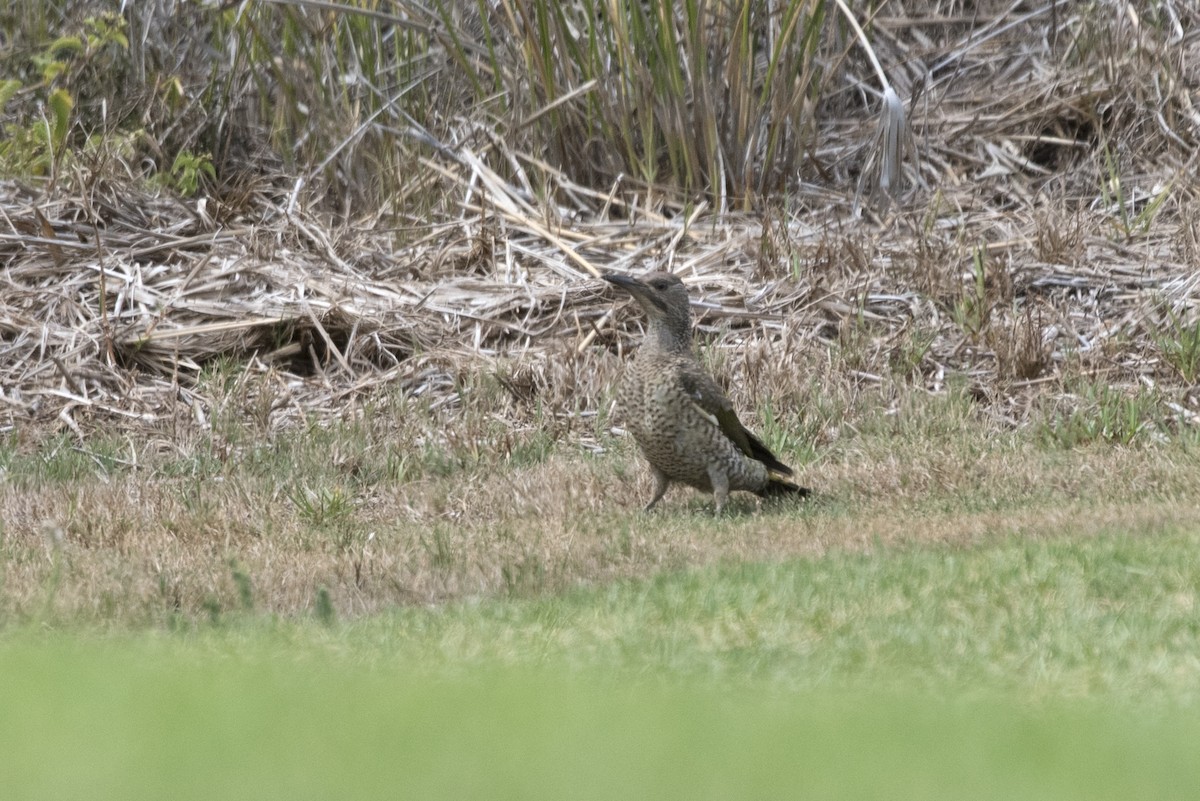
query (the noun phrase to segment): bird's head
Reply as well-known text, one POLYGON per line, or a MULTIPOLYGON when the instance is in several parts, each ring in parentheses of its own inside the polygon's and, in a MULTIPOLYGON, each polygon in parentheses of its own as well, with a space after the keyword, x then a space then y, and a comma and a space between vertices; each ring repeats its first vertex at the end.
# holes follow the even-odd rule
POLYGON ((649 273, 640 279, 621 274, 610 273, 603 276, 605 280, 623 289, 631 294, 647 314, 650 333, 661 345, 670 349, 690 349, 690 306, 686 288, 678 276, 663 272, 649 273))

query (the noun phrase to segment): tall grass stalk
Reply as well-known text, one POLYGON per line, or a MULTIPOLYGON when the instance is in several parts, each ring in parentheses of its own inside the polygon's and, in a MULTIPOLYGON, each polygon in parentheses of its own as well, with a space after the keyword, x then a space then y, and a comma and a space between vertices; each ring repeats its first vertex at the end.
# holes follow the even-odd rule
MULTIPOLYGON (((561 179, 605 193, 615 185, 681 203, 707 198, 716 210, 746 207, 793 184, 816 145, 817 119, 836 72, 841 89, 844 54, 828 0, 636 2, 589 0, 567 5, 547 0, 397 1, 385 7, 371 0, 284 0, 217 6, 196 4, 169 11, 161 0, 124 8, 130 44, 106 65, 106 108, 124 110, 105 119, 111 135, 138 129, 150 144, 148 157, 132 153, 127 160, 166 173, 179 153, 211 153, 218 183, 273 151, 317 198, 347 215, 411 196, 415 164, 468 148, 507 180, 549 193, 561 179)), ((87 29, 90 11, 82 0, 61 2, 53 12, 22 0, 20 13, 38 18, 22 26, 38 40, 0 75, 10 111, 23 120, 30 115, 35 51, 87 29)), ((67 138, 80 135, 73 123, 96 116, 98 99, 80 94, 78 107, 57 126, 67 138)), ((863 28, 854 22, 860 40, 874 61, 863 28)), ((857 13, 838 2, 847 20, 857 13)))

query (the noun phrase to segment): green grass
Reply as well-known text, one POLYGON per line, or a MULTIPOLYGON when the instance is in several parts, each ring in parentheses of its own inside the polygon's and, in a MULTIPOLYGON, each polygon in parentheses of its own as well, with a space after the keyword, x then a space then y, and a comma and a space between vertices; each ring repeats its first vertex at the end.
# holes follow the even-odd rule
POLYGON ((140 631, 117 635, 10 628, 0 643, 0 741, 7 798, 357 798, 392 792, 418 798, 738 798, 805 792, 806 797, 885 798, 1175 798, 1200 778, 1193 751, 1200 650, 1200 530, 1167 526, 1048 541, 1009 538, 962 547, 896 547, 769 564, 726 564, 535 599, 463 602, 432 609, 409 608, 348 623, 289 621, 247 614, 174 634, 140 631))
POLYGON ((10 647, 0 657, 7 684, 0 727, 7 798, 361 798, 399 795, 416 798, 758 798, 800 793, 809 798, 1178 798, 1200 778, 1193 747, 1200 725, 1184 711, 1138 720, 1126 711, 1062 702, 1034 709, 1009 701, 959 701, 877 694, 780 694, 689 685, 668 688, 643 681, 625 684, 595 675, 540 672, 486 671, 446 680, 379 664, 364 668, 354 660, 297 659, 286 647, 259 645, 235 654, 213 653, 216 646, 142 641, 130 646, 58 643, 10 647))
POLYGON ((1091 538, 1042 541, 1014 537, 969 547, 890 547, 864 554, 834 552, 820 558, 764 564, 731 563, 531 600, 453 604, 437 610, 407 609, 350 625, 347 644, 369 643, 404 663, 425 665, 437 673, 464 665, 535 667, 562 663, 639 675, 666 675, 701 680, 754 680, 790 691, 864 688, 962 693, 1012 692, 1025 697, 1136 698, 1169 702, 1195 699, 1200 670, 1200 530, 1165 526, 1139 532, 1113 531, 1091 538))
POLYGON ((1153 333, 1153 340, 1162 358, 1179 373, 1179 377, 1188 384, 1195 384, 1200 377, 1200 322, 1187 323, 1184 317, 1167 308, 1164 321, 1153 333))

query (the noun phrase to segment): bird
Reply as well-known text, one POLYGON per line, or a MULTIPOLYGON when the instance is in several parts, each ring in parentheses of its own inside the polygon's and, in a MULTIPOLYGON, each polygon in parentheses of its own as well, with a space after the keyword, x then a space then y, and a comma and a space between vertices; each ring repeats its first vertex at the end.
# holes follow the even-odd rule
POLYGON ((811 491, 793 480, 793 470, 779 460, 759 439, 742 425, 730 400, 702 366, 693 352, 690 306, 686 287, 676 274, 657 272, 638 278, 618 273, 604 273, 603 279, 633 296, 648 318, 645 337, 631 363, 625 369, 616 395, 617 413, 625 428, 630 432, 650 466, 654 482, 653 496, 644 511, 650 512, 663 497, 671 483, 681 483, 714 495, 716 516, 721 514, 731 491, 750 491, 762 497, 781 495, 808 496, 811 491))

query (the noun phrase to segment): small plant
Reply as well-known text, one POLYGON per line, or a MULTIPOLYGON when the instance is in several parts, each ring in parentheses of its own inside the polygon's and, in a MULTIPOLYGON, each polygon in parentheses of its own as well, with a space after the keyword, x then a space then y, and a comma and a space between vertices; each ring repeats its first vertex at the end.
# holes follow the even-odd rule
POLYGON ((296 486, 287 494, 304 522, 315 527, 324 527, 342 520, 353 512, 353 501, 340 487, 303 488, 296 486))
POLYGON ((451 535, 445 526, 437 525, 420 536, 420 543, 428 555, 430 563, 433 567, 444 570, 453 566, 457 560, 451 541, 451 535))
POLYGON ((554 432, 541 427, 530 432, 514 432, 506 431, 498 435, 500 450, 505 456, 505 460, 512 466, 529 466, 543 463, 550 457, 557 438, 554 432))
POLYGON ((26 95, 33 101, 20 116, 25 121, 7 125, 0 140, 0 171, 16 175, 51 176, 58 173, 64 160, 71 151, 68 142, 78 91, 89 89, 91 74, 108 70, 106 54, 115 49, 126 52, 129 46, 124 18, 113 12, 85 19, 83 33, 59 37, 29 59, 23 70, 21 64, 11 61, 6 68, 16 71, 0 78, 0 112, 12 101, 26 95))
POLYGON ((1085 231, 1080 213, 1070 216, 1045 209, 1038 218, 1035 243, 1035 251, 1039 260, 1046 263, 1072 265, 1076 264, 1085 253, 1085 231))
POLYGON ((1055 413, 1052 419, 1040 426, 1040 437, 1047 443, 1067 448, 1099 443, 1131 445, 1157 430, 1160 417, 1157 398, 1147 390, 1141 389, 1133 394, 1104 383, 1096 383, 1086 387, 1082 393, 1071 397, 1073 404, 1068 410, 1055 413))
POLYGON ((231 557, 228 561, 232 579, 236 587, 241 608, 247 612, 253 611, 254 605, 252 582, 248 573, 241 567, 236 559, 231 557))
POLYGON ((877 345, 876 340, 867 321, 863 305, 860 303, 854 313, 843 317, 838 326, 837 353, 840 360, 848 370, 870 372, 873 368, 873 359, 877 345))
POLYGON ((5 128, 6 136, 0 139, 0 170, 11 174, 20 175, 47 176, 55 172, 66 151, 65 143, 75 102, 65 89, 55 89, 48 94, 37 119, 24 126, 10 125, 5 128))
POLYGON ((1008 322, 991 326, 984 337, 995 357, 998 376, 1003 380, 1018 381, 1033 379, 1043 374, 1051 366, 1053 352, 1052 343, 1046 340, 1040 307, 1036 312, 1033 306, 1026 306, 1023 316, 1014 310, 1008 322))
POLYGON ((279 384, 270 373, 247 368, 243 361, 231 356, 223 355, 206 363, 197 377, 196 391, 206 401, 212 433, 232 446, 252 445, 259 441, 257 435, 269 427, 270 416, 279 400, 279 384))
POLYGON ((348 553, 362 540, 363 532, 354 514, 355 510, 354 498, 339 486, 314 488, 293 486, 287 495, 295 507, 302 522, 328 538, 339 553, 348 553))
POLYGON ((903 378, 917 378, 922 372, 922 366, 937 336, 937 332, 932 329, 923 329, 914 325, 909 326, 895 337, 899 341, 890 349, 889 360, 892 371, 896 376, 903 378))
POLYGON ((987 255, 986 247, 979 247, 973 252, 972 265, 969 283, 951 309, 952 317, 957 326, 972 340, 977 339, 983 332, 990 318, 992 305, 988 290, 987 255))
POLYGON ((518 558, 504 561, 501 566, 501 580, 506 593, 512 596, 532 595, 544 589, 547 578, 547 569, 544 561, 537 553, 527 553, 518 558))
POLYGON ((1184 317, 1169 310, 1166 322, 1152 334, 1154 342, 1162 358, 1175 369, 1187 384, 1193 385, 1200 381, 1200 320, 1190 323, 1185 322, 1184 317))
POLYGON ((336 621, 336 614, 329 590, 324 585, 317 588, 314 606, 315 613, 319 622, 326 626, 332 626, 336 621))
POLYGON ((1100 187, 1102 198, 1106 208, 1115 214, 1109 221, 1121 236, 1126 240, 1147 232, 1165 202, 1169 197, 1175 182, 1174 178, 1164 187, 1157 187, 1151 192, 1136 192, 1127 194, 1122 180, 1120 165, 1111 148, 1105 143, 1104 150, 1104 165, 1107 177, 1100 187), (1142 208, 1135 214, 1131 213, 1139 206, 1142 208))
POLYGON ((215 169, 208 154, 196 154, 186 150, 181 150, 176 156, 169 172, 162 176, 162 183, 186 197, 194 195, 199 188, 202 179, 206 177, 210 180, 216 180, 215 169))
POLYGON ((209 594, 201 603, 201 607, 207 614, 211 625, 218 627, 221 623, 222 607, 218 599, 209 594))
POLYGON ((817 420, 805 424, 780 420, 773 405, 769 402, 762 406, 760 412, 761 426, 758 433, 766 445, 787 464, 796 461, 803 463, 811 461, 816 457, 815 441, 820 432, 814 430, 813 422, 821 422, 817 420))
POLYGON ((22 88, 22 84, 19 80, 13 79, 0 79, 0 113, 2 113, 7 104, 16 94, 22 88))

